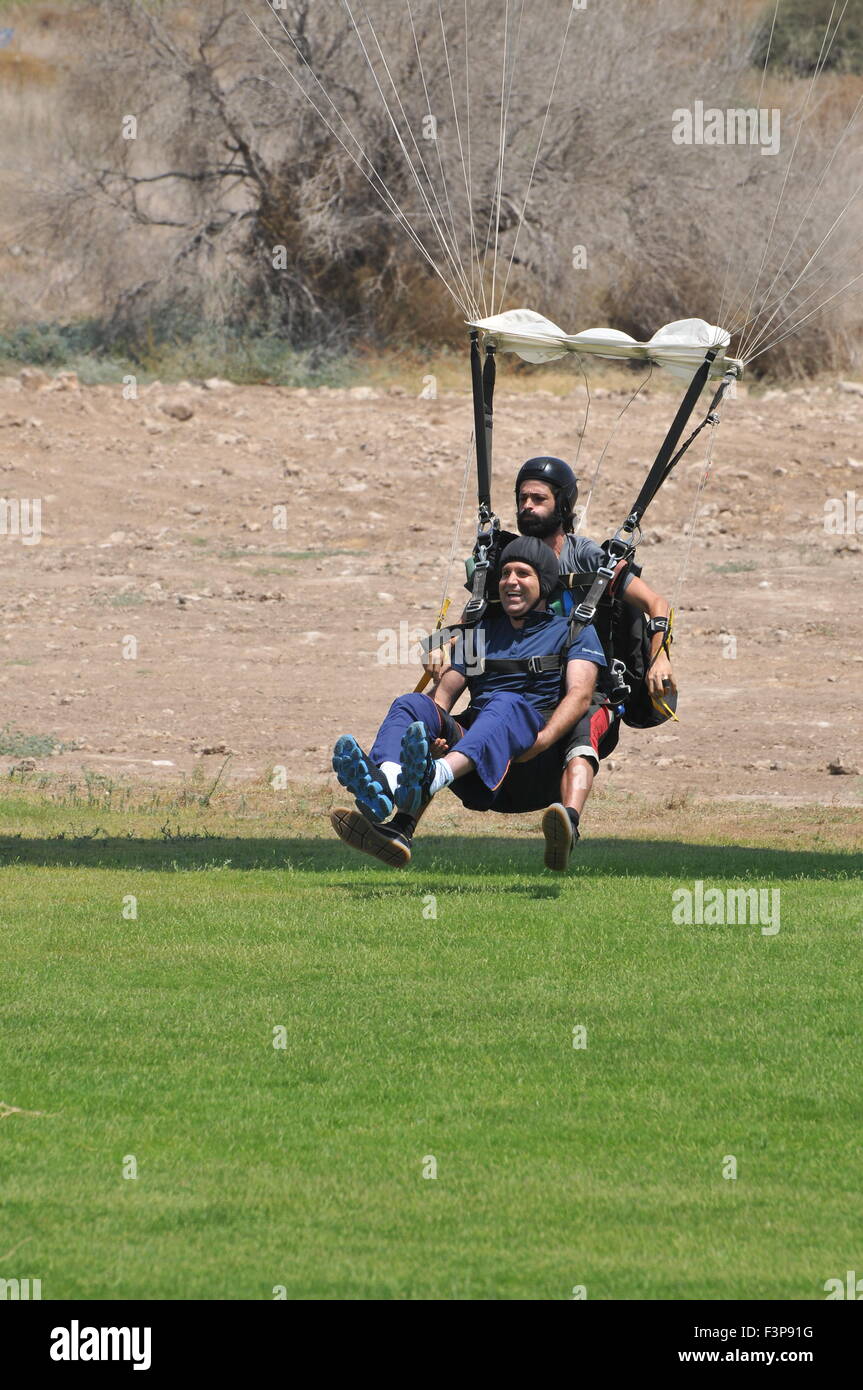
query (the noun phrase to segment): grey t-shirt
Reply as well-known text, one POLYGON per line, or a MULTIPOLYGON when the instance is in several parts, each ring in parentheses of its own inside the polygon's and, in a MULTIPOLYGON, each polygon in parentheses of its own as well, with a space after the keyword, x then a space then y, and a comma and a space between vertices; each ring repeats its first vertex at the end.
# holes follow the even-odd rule
MULTIPOLYGON (((566 536, 559 559, 560 573, 594 573, 605 560, 604 552, 598 543, 585 536, 571 534, 566 536)), ((629 571, 623 581, 623 590, 628 586, 633 576, 629 571)))
MULTIPOLYGON (((560 574, 573 573, 595 573, 601 563, 605 562, 606 556, 598 543, 584 536, 570 534, 566 536, 559 559, 560 574)), ((575 597, 561 587, 550 597, 549 606, 567 616, 574 604, 586 596, 586 588, 581 589, 575 597)), ((608 668, 599 671, 596 689, 606 694, 612 689, 608 668)), ((626 589, 633 575, 628 571, 621 586, 626 589)))

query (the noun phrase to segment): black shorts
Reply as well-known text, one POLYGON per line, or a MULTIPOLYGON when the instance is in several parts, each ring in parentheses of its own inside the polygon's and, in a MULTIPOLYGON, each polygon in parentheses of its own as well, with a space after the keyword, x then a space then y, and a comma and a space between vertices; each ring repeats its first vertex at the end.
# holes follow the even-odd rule
MULTIPOLYGON (((468 809, 484 812, 489 810, 504 814, 523 813, 542 809, 559 800, 561 775, 566 764, 574 757, 587 757, 598 771, 600 761, 613 751, 619 739, 619 718, 603 696, 596 695, 584 716, 574 728, 554 745, 527 763, 512 763, 500 786, 491 792, 473 771, 451 784, 450 788, 468 809)), ((545 712, 547 720, 551 710, 545 712)))
POLYGON ((619 739, 620 723, 617 713, 602 695, 595 694, 587 711, 566 737, 564 743, 564 764, 576 757, 583 757, 592 762, 595 772, 599 769, 600 761, 608 756, 616 747, 619 739))

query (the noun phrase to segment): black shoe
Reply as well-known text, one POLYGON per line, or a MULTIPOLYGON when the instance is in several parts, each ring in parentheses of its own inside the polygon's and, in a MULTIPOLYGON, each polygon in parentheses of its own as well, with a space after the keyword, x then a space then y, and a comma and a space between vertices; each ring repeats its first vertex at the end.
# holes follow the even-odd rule
POLYGON ((574 844, 579 837, 578 825, 573 822, 568 809, 560 803, 556 803, 547 808, 542 819, 542 829, 545 840, 544 865, 551 870, 561 872, 566 871, 574 844))
POLYGON ((390 825, 379 824, 368 819, 358 811, 344 808, 335 808, 330 815, 331 823, 340 839, 349 846, 369 855, 394 868, 404 867, 411 861, 411 837, 404 832, 390 825))

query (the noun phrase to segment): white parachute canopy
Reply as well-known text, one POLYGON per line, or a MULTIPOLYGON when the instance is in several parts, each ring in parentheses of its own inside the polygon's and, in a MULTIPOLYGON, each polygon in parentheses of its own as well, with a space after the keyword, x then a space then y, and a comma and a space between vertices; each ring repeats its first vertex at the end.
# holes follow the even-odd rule
POLYGON ((743 372, 743 362, 724 356, 730 342, 730 333, 699 318, 683 319, 664 325, 646 342, 639 342, 623 332, 609 328, 595 328, 569 335, 552 322, 533 310, 522 308, 469 322, 469 326, 485 333, 486 342, 493 341, 499 350, 515 352, 526 361, 544 363, 571 353, 594 355, 606 358, 640 360, 655 364, 680 377, 690 378, 702 363, 708 350, 716 348, 717 354, 710 371, 711 377, 720 377, 733 370, 738 378, 743 372))

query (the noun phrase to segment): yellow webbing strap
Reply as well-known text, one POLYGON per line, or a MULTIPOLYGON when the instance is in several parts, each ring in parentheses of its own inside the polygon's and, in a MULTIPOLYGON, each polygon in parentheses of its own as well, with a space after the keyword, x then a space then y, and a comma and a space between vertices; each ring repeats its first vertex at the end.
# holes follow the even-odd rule
MULTIPOLYGON (((663 640, 656 654, 658 657, 659 651, 664 650, 670 661, 670 647, 673 637, 674 608, 670 608, 668 616, 668 626, 663 636, 663 640)), ((676 714, 662 697, 656 697, 651 694, 650 699, 654 708, 667 719, 671 719, 676 722, 680 722, 676 714)))
MULTIPOLYGON (((451 599, 447 598, 443 603, 440 610, 435 627, 435 631, 440 631, 449 608, 451 604, 451 599)), ((414 689, 414 693, 422 693, 431 680, 431 676, 426 672, 424 672, 414 689)))

